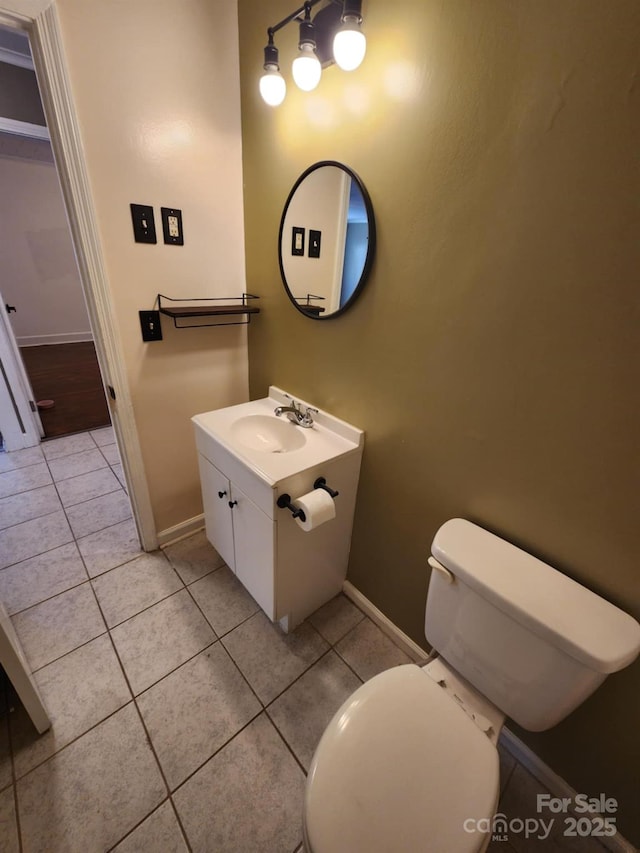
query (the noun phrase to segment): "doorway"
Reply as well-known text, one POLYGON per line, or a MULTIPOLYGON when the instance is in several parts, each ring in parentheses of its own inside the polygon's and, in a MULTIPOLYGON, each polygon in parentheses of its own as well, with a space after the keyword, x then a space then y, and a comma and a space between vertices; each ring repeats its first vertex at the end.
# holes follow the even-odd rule
MULTIPOLYGON (((4 8, 0 0, 0 25, 13 32, 28 33, 33 60, 46 115, 67 215, 104 387, 108 390, 109 411, 137 530, 144 550, 151 551, 158 547, 158 539, 126 368, 101 243, 95 207, 93 203, 78 118, 72 96, 56 0, 34 3, 31 12, 15 11, 17 0, 9 0, 14 9, 4 8)), ((32 413, 26 386, 28 380, 20 359, 13 351, 15 340, 3 333, 3 325, 8 324, 8 316, 0 310, 0 399, 0 417, 6 417, 12 430, 16 447, 31 447, 39 443, 37 411, 32 413)))
POLYGON ((10 322, 3 325, 18 345, 13 349, 20 356, 40 419, 40 433, 45 439, 106 426, 111 423, 80 278, 34 69, 27 34, 0 26, 0 183, 7 203, 0 207, 0 254, 3 272, 0 288, 10 322))

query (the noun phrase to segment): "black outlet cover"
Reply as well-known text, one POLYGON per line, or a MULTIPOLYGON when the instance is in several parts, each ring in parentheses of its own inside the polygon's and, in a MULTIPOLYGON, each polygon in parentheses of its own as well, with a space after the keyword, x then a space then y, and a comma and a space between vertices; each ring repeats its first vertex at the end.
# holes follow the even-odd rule
POLYGON ((131 203, 130 205, 133 227, 135 242, 157 244, 153 207, 152 206, 136 204, 131 203))
POLYGON ((140 310, 139 315, 143 342, 163 340, 160 318, 160 312, 156 310, 140 310))

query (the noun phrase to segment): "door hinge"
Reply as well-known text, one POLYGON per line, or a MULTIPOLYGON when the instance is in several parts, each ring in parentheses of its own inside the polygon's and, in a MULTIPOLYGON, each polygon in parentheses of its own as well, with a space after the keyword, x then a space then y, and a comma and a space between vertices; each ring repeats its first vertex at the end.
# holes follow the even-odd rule
POLYGON ((116 394, 115 390, 112 385, 107 385, 109 395, 115 402, 116 398, 116 394))
POLYGON ((36 412, 37 411, 37 407, 34 401, 33 400, 29 400, 29 404, 32 412, 36 412))

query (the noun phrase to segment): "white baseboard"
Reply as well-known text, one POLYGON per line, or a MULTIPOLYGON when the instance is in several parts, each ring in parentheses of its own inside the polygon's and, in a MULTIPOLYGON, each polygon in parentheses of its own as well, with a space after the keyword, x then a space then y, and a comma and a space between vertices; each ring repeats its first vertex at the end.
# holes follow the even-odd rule
POLYGON ((354 586, 348 580, 343 583, 343 593, 351 600, 386 634, 415 661, 421 664, 426 663, 430 655, 416 643, 397 626, 354 586))
POLYGON ((71 332, 47 335, 20 336, 16 338, 18 347, 24 347, 71 343, 93 341, 93 336, 90 330, 85 332, 71 332))
POLYGON ((200 514, 171 527, 157 533, 158 544, 160 548, 164 548, 193 534, 204 528, 204 515, 200 514))
MULTIPOLYGON (((500 744, 555 797, 567 798, 573 803, 577 792, 561 777, 554 771, 521 740, 506 727, 503 728, 500 735, 500 744)), ((621 835, 617 832, 613 837, 598 837, 598 842, 613 853, 637 853, 636 848, 621 835)), ((597 813, 589 813, 589 817, 594 817, 597 813)), ((602 815, 604 819, 608 815, 602 815)))

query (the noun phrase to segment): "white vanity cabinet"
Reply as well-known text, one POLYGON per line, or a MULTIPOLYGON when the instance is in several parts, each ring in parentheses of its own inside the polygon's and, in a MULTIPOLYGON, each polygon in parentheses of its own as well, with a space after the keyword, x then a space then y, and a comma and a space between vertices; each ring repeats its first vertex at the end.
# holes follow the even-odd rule
POLYGON ((206 536, 271 620, 279 621, 284 630, 290 630, 341 591, 346 576, 363 442, 363 432, 319 410, 310 430, 274 416, 274 408, 287 403, 287 395, 271 386, 269 398, 194 416, 194 422, 204 508, 206 536), (294 507, 297 498, 312 491, 319 477, 340 494, 335 499, 335 517, 309 531, 302 530, 289 509, 278 507, 278 497, 288 494, 294 507))
POLYGON ((274 580, 274 545, 276 540, 275 521, 255 505, 239 486, 234 484, 211 462, 200 453, 199 464, 205 514, 206 536, 272 621, 276 618, 274 580))

